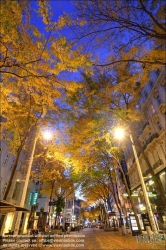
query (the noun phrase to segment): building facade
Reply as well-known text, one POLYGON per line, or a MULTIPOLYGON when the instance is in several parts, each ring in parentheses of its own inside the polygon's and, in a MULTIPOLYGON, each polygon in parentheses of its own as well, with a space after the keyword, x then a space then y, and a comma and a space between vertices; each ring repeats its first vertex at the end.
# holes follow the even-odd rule
MULTIPOLYGON (((137 104, 137 108, 141 111, 144 116, 144 118, 141 122, 133 124, 134 129, 141 146, 149 161, 156 175, 159 176, 165 192, 166 192, 166 144, 166 101, 166 88, 165 81, 166 77, 165 72, 165 68, 161 70, 153 71, 149 74, 149 80, 142 90, 137 104)), ((146 186, 149 199, 158 229, 166 229, 166 216, 164 212, 164 208, 162 204, 161 200, 155 189, 155 186, 144 158, 140 151, 137 148, 137 153, 142 172, 146 186)), ((132 191, 135 195, 135 204, 138 214, 146 214, 147 212, 145 202, 134 156, 132 149, 132 145, 130 143, 125 150, 125 157, 128 170, 128 174, 132 191)))
MULTIPOLYGON (((22 150, 18 161, 17 168, 15 172, 11 187, 8 195, 6 201, 11 203, 11 204, 20 206, 25 180, 26 173, 27 169, 26 167, 29 157, 29 153, 22 150)), ((3 200, 10 177, 12 173, 12 170, 14 166, 16 157, 11 152, 9 148, 7 139, 4 135, 0 142, 0 151, 1 157, 0 170, 1 168, 0 175, 0 200, 3 200)), ((35 204, 37 197, 34 183, 30 181, 28 187, 25 200, 24 206, 29 212, 22 212, 21 218, 19 226, 19 233, 27 233, 27 228, 29 215, 31 209, 31 205, 35 204)), ((0 208, 0 215, 1 225, 0 234, 2 235, 11 231, 15 231, 15 226, 18 212, 12 212, 4 211, 4 209, 2 213, 0 208)))

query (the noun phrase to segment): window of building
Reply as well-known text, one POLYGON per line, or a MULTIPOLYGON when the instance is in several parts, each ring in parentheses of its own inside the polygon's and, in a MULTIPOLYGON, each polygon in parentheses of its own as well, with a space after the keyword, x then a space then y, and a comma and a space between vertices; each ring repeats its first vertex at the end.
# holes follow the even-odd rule
POLYGON ((21 161, 18 163, 17 170, 20 170, 22 162, 21 161))
POLYGON ((7 138, 7 134, 5 132, 3 135, 3 139, 6 140, 7 138))
POLYGON ((19 183, 21 182, 16 181, 13 193, 12 199, 13 199, 17 200, 18 198, 19 193, 21 184, 19 183))
POLYGON ((160 74, 161 70, 159 69, 157 69, 156 72, 157 76, 160 74))
POLYGON ((146 99, 148 96, 147 91, 144 91, 144 95, 146 99))
POLYGON ((152 105, 152 102, 149 106, 149 108, 152 112, 154 115, 155 111, 153 104, 152 105))
POLYGON ((162 102, 161 98, 158 94, 156 98, 158 102, 158 104, 159 104, 163 103, 162 102))
POLYGON ((2 147, 0 147, 0 155, 2 151, 2 147))
POLYGON ((160 131, 162 128, 162 126, 159 120, 157 123, 157 125, 160 131))
POLYGON ((8 183, 8 180, 6 180, 3 188, 2 194, 4 197, 8 183))
POLYGON ((154 83, 152 79, 150 79, 149 82, 150 87, 153 88, 154 84, 154 83))
POLYGON ((14 165, 15 159, 13 157, 13 159, 10 166, 10 169, 11 171, 14 165))
POLYGON ((162 185, 164 189, 165 193, 166 191, 166 171, 163 171, 159 176, 162 183, 162 185))
POLYGON ((6 166, 8 159, 9 155, 6 155, 6 156, 3 162, 3 165, 6 166))

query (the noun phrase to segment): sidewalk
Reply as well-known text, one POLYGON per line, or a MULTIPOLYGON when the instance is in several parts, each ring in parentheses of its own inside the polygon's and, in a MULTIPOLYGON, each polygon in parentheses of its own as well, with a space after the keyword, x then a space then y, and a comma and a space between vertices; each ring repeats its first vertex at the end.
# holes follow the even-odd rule
POLYGON ((51 239, 50 244, 43 245, 43 243, 41 243, 39 238, 34 240, 34 246, 32 241, 32 247, 28 244, 23 247, 19 241, 16 242, 17 246, 12 245, 14 246, 9 248, 10 242, 8 246, 1 246, 1 249, 8 250, 12 249, 13 250, 50 250, 65 250, 63 249, 70 250, 151 250, 149 249, 158 250, 166 250, 166 241, 162 240, 161 244, 155 244, 155 245, 147 243, 142 243, 144 242, 138 243, 136 240, 136 236, 132 236, 131 234, 127 234, 123 235, 121 231, 105 231, 102 229, 82 229, 84 230, 70 232, 70 234, 65 236, 56 234, 51 239), (64 245, 69 243, 70 247, 64 245))
POLYGON ((160 244, 144 243, 142 240, 141 243, 138 243, 136 239, 136 236, 132 236, 132 234, 128 234, 122 235, 122 232, 120 231, 115 232, 111 231, 110 233, 106 232, 105 233, 106 235, 107 233, 109 238, 113 243, 113 241, 118 243, 117 244, 121 246, 123 249, 128 250, 143 250, 147 249, 147 250, 151 249, 156 250, 161 250, 161 249, 165 250, 166 248, 166 240, 162 240, 160 244))

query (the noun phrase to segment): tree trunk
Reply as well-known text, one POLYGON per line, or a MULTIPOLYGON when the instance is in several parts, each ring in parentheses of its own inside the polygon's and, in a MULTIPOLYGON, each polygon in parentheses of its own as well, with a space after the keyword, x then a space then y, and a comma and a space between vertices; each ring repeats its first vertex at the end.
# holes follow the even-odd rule
POLYGON ((134 204, 134 200, 132 196, 131 195, 130 190, 128 186, 127 180, 126 179, 126 175, 125 175, 121 166, 119 162, 118 163, 118 167, 121 172, 122 173, 125 185, 128 195, 129 199, 131 203, 133 212, 134 212, 134 216, 135 216, 138 227, 138 229, 141 235, 142 232, 139 220, 136 209, 135 208, 134 204))
MULTIPOLYGON (((51 190, 50 199, 50 201, 51 203, 53 192, 55 180, 53 180, 51 190)), ((48 223, 49 225, 50 218, 50 214, 51 206, 49 204, 49 208, 48 219, 48 223)))

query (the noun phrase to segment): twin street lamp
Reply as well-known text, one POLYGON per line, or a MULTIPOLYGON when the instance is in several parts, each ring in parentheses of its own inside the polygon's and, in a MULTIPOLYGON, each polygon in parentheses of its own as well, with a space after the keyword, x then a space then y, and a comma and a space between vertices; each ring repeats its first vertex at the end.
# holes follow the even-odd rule
MULTIPOLYGON (((144 196, 146 205, 147 211, 151 225, 152 229, 154 232, 158 230, 157 229, 153 213, 151 207, 151 206, 148 195, 144 181, 140 164, 136 150, 135 146, 131 133, 130 134, 130 140, 132 144, 133 151, 136 163, 138 173, 144 196)), ((120 141, 125 135, 125 130, 122 128, 117 128, 115 131, 115 137, 119 139, 120 141)))

